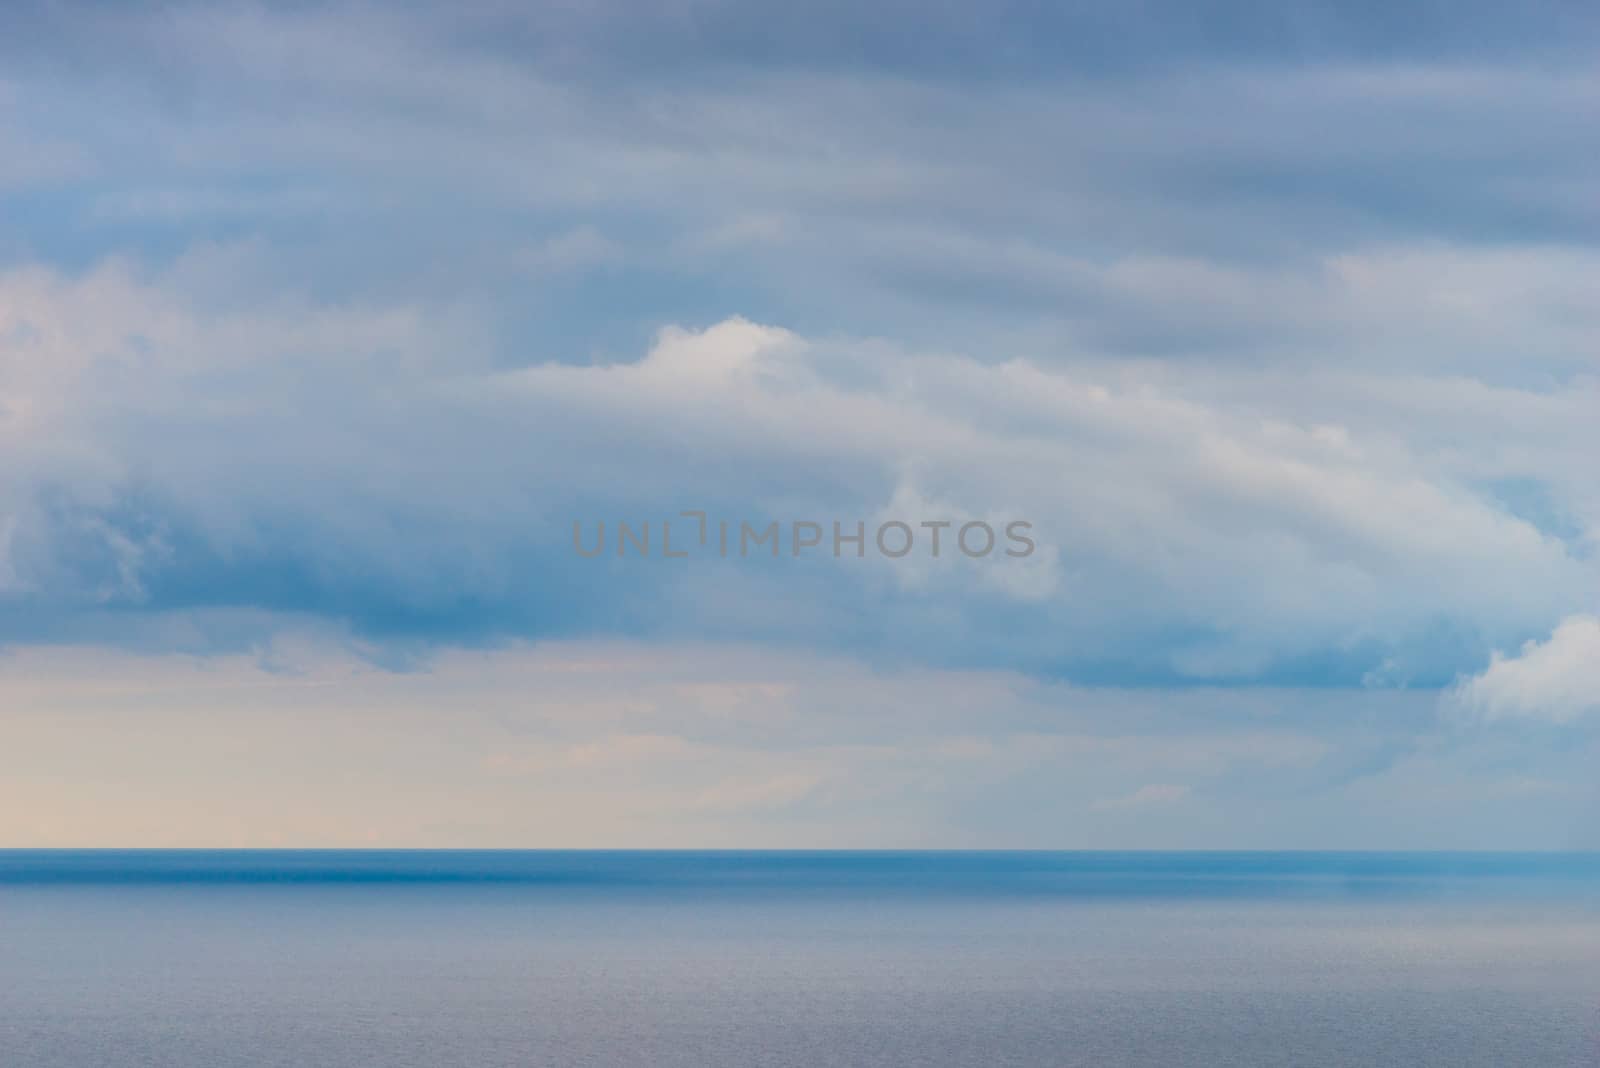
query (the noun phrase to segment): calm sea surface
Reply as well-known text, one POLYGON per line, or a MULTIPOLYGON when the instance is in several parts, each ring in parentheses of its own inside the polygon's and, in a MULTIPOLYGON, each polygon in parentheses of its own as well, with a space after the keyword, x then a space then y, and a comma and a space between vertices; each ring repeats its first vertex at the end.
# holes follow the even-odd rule
POLYGON ((1094 1066, 1570 1066, 1600 1064, 1600 856, 1419 854, 0 852, 0 1064, 6 1068, 460 1066, 1094 1066))

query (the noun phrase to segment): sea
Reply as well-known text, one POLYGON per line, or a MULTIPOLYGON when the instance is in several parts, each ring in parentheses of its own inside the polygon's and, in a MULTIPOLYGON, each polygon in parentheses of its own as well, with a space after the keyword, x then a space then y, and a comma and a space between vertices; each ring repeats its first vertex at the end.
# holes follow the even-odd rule
POLYGON ((1500 1068, 1600 1065, 1600 854, 941 852, 0 851, 0 1066, 7 1068, 352 1068, 862 1066, 1124 1066, 1500 1068))

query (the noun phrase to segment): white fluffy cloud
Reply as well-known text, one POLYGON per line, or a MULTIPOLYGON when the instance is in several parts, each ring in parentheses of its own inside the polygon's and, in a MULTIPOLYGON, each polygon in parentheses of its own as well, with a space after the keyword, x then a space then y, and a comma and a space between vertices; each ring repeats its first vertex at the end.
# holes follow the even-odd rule
POLYGON ((1529 641, 1514 655, 1495 654, 1486 671, 1461 683, 1452 694, 1455 704, 1488 720, 1534 719, 1567 724, 1600 712, 1600 617, 1581 615, 1564 619, 1545 641, 1529 641))
MULTIPOLYGON (((331 615, 360 624, 366 598, 433 621, 463 596, 506 616, 509 634, 526 633, 529 604, 556 626, 582 607, 577 590, 548 587, 574 572, 566 533, 572 517, 647 519, 719 504, 739 518, 850 520, 935 508, 904 519, 1019 518, 1032 522, 1042 551, 1027 562, 838 563, 810 637, 829 631, 828 611, 921 597, 913 616, 927 657, 947 655, 983 623, 985 596, 1030 607, 1030 631, 980 653, 983 658, 1062 656, 1093 664, 1099 648, 1135 647, 1180 676, 1250 678, 1292 659, 1345 649, 1417 672, 1442 670, 1425 647, 1444 626, 1468 654, 1482 642, 1516 640, 1582 608, 1597 571, 1584 546, 1597 518, 1577 476, 1593 437, 1594 383, 1579 381, 1539 392, 1407 375, 1305 372, 1275 392, 1247 372, 1109 363, 1073 355, 995 361, 846 339, 816 339, 734 318, 704 330, 666 329, 642 360, 596 366, 547 361, 504 371, 483 358, 469 320, 391 308, 221 305, 197 297, 182 271, 159 277, 114 264, 76 277, 36 269, 0 276, 0 433, 8 452, 0 477, 0 577, 29 610, 77 605, 182 609, 203 572, 209 604, 331 615), (1567 535, 1509 507, 1483 485, 1520 477, 1537 481, 1580 531, 1567 535), (1482 451, 1485 439, 1526 441, 1527 454, 1482 451), (287 566, 294 582, 262 601, 287 566)), ((672 589, 677 577, 659 569, 599 573, 598 597, 656 597, 691 628, 745 572, 694 571, 700 595, 672 589)), ((789 600, 812 598, 811 575, 776 568, 761 581, 789 600)), ((754 621, 758 633, 791 633, 805 611, 754 621)))

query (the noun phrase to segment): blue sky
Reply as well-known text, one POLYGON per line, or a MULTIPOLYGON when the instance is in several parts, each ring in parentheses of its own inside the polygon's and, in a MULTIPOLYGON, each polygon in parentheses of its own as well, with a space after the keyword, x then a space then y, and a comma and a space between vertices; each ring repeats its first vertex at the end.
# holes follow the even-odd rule
POLYGON ((1600 398, 1598 15, 1586 5, 1186 5, 154 5, 17 4, 0 13, 0 718, 15 844, 1591 846, 1600 680, 1600 398), (1028 560, 581 560, 571 550, 571 523, 669 518, 686 508, 753 522, 1026 518, 1040 541, 1028 560))

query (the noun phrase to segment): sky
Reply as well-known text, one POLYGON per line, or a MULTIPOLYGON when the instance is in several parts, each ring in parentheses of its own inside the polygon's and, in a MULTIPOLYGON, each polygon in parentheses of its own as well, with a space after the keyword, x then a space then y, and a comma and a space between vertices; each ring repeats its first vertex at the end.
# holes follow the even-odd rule
POLYGON ((1219 848, 1596 848, 1600 721, 1600 10, 1586 4, 912 3, 118 4, 17 2, 0 8, 0 846, 181 846, 1219 848), (876 552, 871 534, 885 522, 1029 524, 1027 556, 876 552), (661 555, 661 523, 689 536, 687 512, 782 533, 779 553, 661 555), (790 551, 798 522, 867 529, 867 552, 790 551), (615 552, 622 522, 655 527, 654 554, 615 552), (604 524, 614 543, 592 558, 575 546, 604 524))

